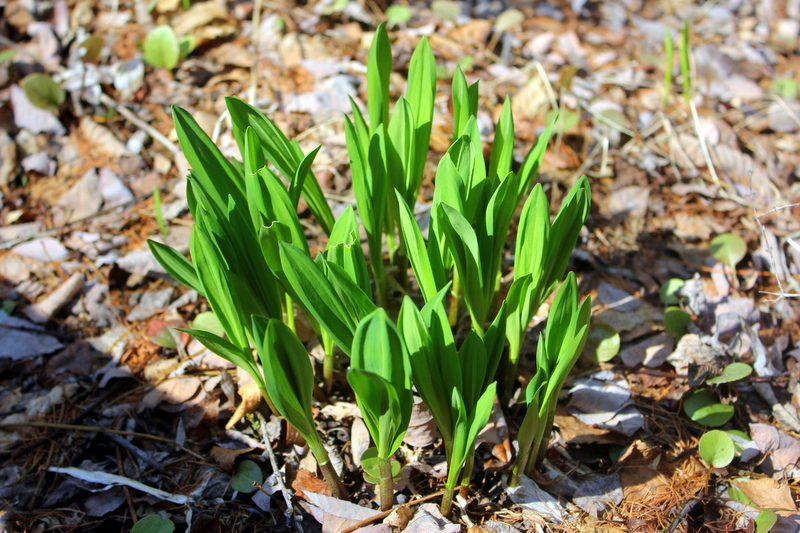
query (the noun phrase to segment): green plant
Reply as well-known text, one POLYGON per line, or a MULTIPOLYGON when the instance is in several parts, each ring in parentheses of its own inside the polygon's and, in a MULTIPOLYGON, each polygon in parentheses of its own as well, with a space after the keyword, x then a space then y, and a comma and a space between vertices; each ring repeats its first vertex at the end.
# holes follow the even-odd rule
POLYGON ((744 258, 747 253, 747 246, 744 240, 736 234, 730 233, 724 233, 712 238, 710 245, 710 252, 714 258, 723 263, 732 269, 735 269, 736 265, 744 258))
POLYGON ((406 297, 401 307, 398 324, 408 349, 414 384, 428 407, 443 437, 448 467, 446 489, 441 508, 443 515, 449 514, 454 491, 459 482, 468 483, 471 472, 475 438, 486 423, 491 412, 495 391, 493 379, 502 352, 505 315, 504 306, 483 336, 472 329, 458 350, 443 303, 448 288, 446 285, 419 310, 410 298, 406 297), (460 477, 465 465, 464 478, 460 477))
POLYGON ((728 422, 733 416, 735 408, 731 405, 721 403, 715 394, 708 389, 702 388, 691 393, 685 400, 683 406, 684 412, 694 421, 706 426, 715 427, 721 426, 728 422))
POLYGON ((619 353, 621 341, 619 334, 612 326, 602 323, 597 323, 590 326, 585 347, 584 348, 584 354, 595 363, 608 362, 619 353))
POLYGON ((158 515, 150 515, 141 519, 135 524, 131 530, 131 533, 172 533, 175 529, 175 525, 171 520, 163 519, 158 515))
MULTIPOLYGON (((210 329, 197 322, 186 330, 209 349, 250 373, 273 412, 283 417, 306 439, 335 497, 346 497, 314 422, 311 409, 315 383, 308 352, 295 333, 295 305, 305 316, 324 346, 323 389, 330 391, 334 381, 336 347, 350 359, 348 379, 375 445, 364 457, 365 479, 378 483, 382 506, 390 507, 398 464, 391 460, 407 428, 412 405, 411 382, 428 405, 442 433, 449 467, 442 507, 448 513, 456 487, 470 483, 476 435, 488 421, 496 391, 495 375, 502 360, 506 337, 515 345, 506 364, 515 375, 519 346, 534 312, 563 279, 570 253, 591 206, 588 180, 582 176, 568 193, 552 223, 542 185, 537 185, 525 200, 516 245, 514 283, 504 300, 501 279, 512 217, 532 187, 553 127, 546 129, 514 172, 514 123, 509 99, 503 105, 488 162, 477 123, 478 85, 469 85, 459 68, 453 79, 454 141, 438 165, 427 243, 413 213, 428 153, 437 73, 430 46, 424 38, 411 57, 408 90, 390 110, 391 48, 383 24, 375 32, 367 67, 367 120, 353 101, 353 116, 344 122, 358 217, 351 206, 335 219, 311 168, 319 148, 306 153, 259 111, 234 97, 226 100, 242 162, 225 158, 187 111, 175 107, 173 113, 178 140, 191 168, 187 180, 187 199, 194 222, 190 243, 191 262, 172 248, 149 240, 154 256, 175 279, 205 296, 219 324, 210 329), (387 261, 394 264, 400 285, 405 285, 409 262, 425 303, 421 310, 406 296, 394 326, 386 292, 387 261), (329 241, 313 258, 296 209, 302 196, 329 241), (457 343, 452 330, 459 320, 462 301, 471 321, 470 331, 457 343), (361 251, 361 229, 367 234, 368 253, 361 251)), ((579 305, 575 275, 570 273, 557 295, 545 334, 540 340, 536 382, 529 396, 528 433, 523 433, 526 472, 542 461, 558 393, 587 339, 590 300, 579 305)))
POLYGON ((157 224, 161 232, 165 237, 168 236, 168 231, 167 231, 163 215, 160 196, 160 192, 157 186, 153 190, 153 207, 157 224))
POLYGON ((191 36, 184 36, 179 40, 172 27, 168 25, 160 25, 153 29, 146 37, 143 48, 144 58, 145 61, 155 67, 165 68, 169 70, 173 69, 178 65, 179 61, 188 56, 194 48, 194 38, 191 36))
POLYGON ((682 26, 681 37, 680 61, 684 99, 687 104, 692 99, 692 85, 690 57, 689 30, 689 22, 687 19, 682 26))
POLYGON ((725 432, 720 430, 711 430, 703 435, 699 442, 698 450, 701 457, 708 464, 715 468, 723 468, 729 465, 735 456, 735 450, 734 443, 730 436, 725 432))
POLYGON ((394 475, 391 458, 402 442, 409 424, 413 402, 411 387, 411 371, 406 347, 397 329, 384 310, 378 309, 363 319, 359 325, 354 336, 351 365, 347 378, 354 392, 366 425, 375 445, 375 456, 380 480, 379 491, 382 511, 390 509, 393 502, 394 475))
POLYGON ((245 494, 249 494, 258 490, 256 484, 260 485, 263 484, 263 476, 260 467, 254 461, 246 460, 240 463, 236 472, 231 479, 231 487, 237 491, 245 494))
POLYGON ((519 484, 519 477, 523 474, 529 475, 542 464, 552 429, 558 397, 569 372, 573 367, 587 340, 591 308, 591 298, 587 297, 579 306, 577 285, 574 273, 570 272, 556 295, 546 327, 545 333, 539 337, 537 350, 536 373, 528 385, 525 392, 527 411, 519 431, 519 452, 513 467, 510 485, 515 486, 519 484))
POLYGON ((30 103, 36 107, 47 111, 56 112, 64 102, 66 97, 65 90, 47 74, 35 73, 27 76, 21 81, 21 85, 26 96, 30 103))
POLYGON ((663 88, 662 103, 662 108, 667 106, 672 86, 672 77, 674 58, 674 48, 673 41, 668 28, 664 27, 665 62, 663 88))

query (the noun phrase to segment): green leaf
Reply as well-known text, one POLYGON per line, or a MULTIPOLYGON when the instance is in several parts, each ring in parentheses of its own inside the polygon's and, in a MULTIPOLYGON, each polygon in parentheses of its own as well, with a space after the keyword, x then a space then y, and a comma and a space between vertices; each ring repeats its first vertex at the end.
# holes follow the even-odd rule
POLYGON ((620 336, 612 326, 602 323, 597 323, 590 326, 584 352, 591 360, 597 363, 609 361, 620 352, 620 336))
POLYGON ((391 45, 385 28, 385 24, 381 23, 376 30, 370 48, 367 65, 367 102, 370 125, 370 133, 374 133, 380 125, 388 125, 389 117, 389 80, 392 68, 392 58, 391 45))
POLYGON ((723 431, 717 430, 711 430, 703 435, 699 442, 699 452, 702 459, 714 468, 723 468, 729 465, 735 456, 734 444, 730 436, 723 431))
POLYGON ((771 510, 762 510, 757 516, 755 520, 756 533, 768 533, 773 527, 777 522, 778 516, 776 512, 771 510))
MULTIPOLYGON (((510 171, 513 158, 514 141, 515 137, 514 132, 514 125, 510 98, 506 97, 503 105, 498 123, 495 131, 495 135, 490 157, 489 178, 496 183, 498 179, 503 179, 510 171)), ((515 198, 517 192, 515 189, 515 198)))
MULTIPOLYGON (((378 452, 377 448, 373 447, 369 447, 361 456, 361 466, 364 471, 364 479, 369 483, 378 483, 380 479, 380 474, 378 452)), ((395 460, 391 461, 392 476, 396 479, 399 475, 401 468, 401 464, 395 460)))
POLYGON ((176 67, 178 63, 180 55, 180 47, 175 33, 172 27, 168 25, 156 26, 147 36, 144 45, 144 60, 148 63, 155 67, 165 68, 170 70, 176 67))
POLYGON ((733 416, 735 408, 731 405, 722 404, 712 392, 707 389, 700 389, 691 393, 689 397, 684 401, 684 412, 694 421, 707 426, 716 427, 721 426, 728 422, 733 416))
POLYGON ((131 533, 172 533, 175 529, 175 525, 171 520, 163 519, 158 515, 150 515, 140 519, 131 529, 131 533))
POLYGON ((254 462, 250 460, 245 460, 240 463, 237 472, 231 477, 231 487, 235 490, 247 494, 254 492, 259 489, 253 483, 263 485, 263 476, 259 466, 254 462))
POLYGON ((670 306, 664 312, 664 321, 665 331, 671 336, 676 339, 680 339, 688 331, 687 326, 692 320, 690 315, 678 307, 670 306))
MULTIPOLYGON (((428 301, 434 297, 444 283, 444 270, 440 262, 432 261, 416 219, 407 203, 399 192, 395 191, 399 207, 400 232, 415 276, 424 300, 428 301)), ((432 246, 437 246, 435 242, 432 246)))
POLYGON ((180 283, 202 294, 203 292, 200 281, 194 266, 190 261, 176 250, 164 244, 148 239, 147 241, 149 249, 161 266, 174 278, 180 283))
POLYGON ((263 377, 259 372, 254 360, 251 356, 249 349, 245 351, 239 348, 229 341, 213 333, 201 329, 183 328, 175 328, 181 331, 189 334, 194 337, 210 351, 220 356, 246 371, 263 389, 263 377))
POLYGON ((735 362, 726 366, 721 375, 706 380, 706 383, 713 384, 727 383, 743 379, 749 376, 753 370, 751 366, 745 363, 739 362, 735 362))
POLYGON ((517 9, 508 9, 499 14, 494 23, 496 31, 502 32, 519 25, 524 21, 525 17, 521 11, 517 9))
POLYGON ((347 377, 353 389, 365 423, 378 449, 378 456, 383 459, 389 458, 398 448, 408 427, 413 401, 411 390, 411 372, 407 349, 398 330, 383 309, 378 309, 361 321, 354 337, 351 358, 351 369, 347 377))
POLYGON ((736 234, 730 233, 725 233, 717 236, 710 242, 710 250, 713 257, 719 261, 733 268, 744 258, 747 252, 747 246, 744 240, 736 234))
POLYGON ((412 55, 410 63, 406 96, 412 112, 415 127, 414 138, 414 155, 411 175, 414 180, 408 184, 405 199, 413 207, 419 190, 428 154, 433 117, 434 103, 436 92, 436 68, 435 59, 427 37, 423 37, 412 55))
POLYGON ((36 107, 51 112, 57 112, 65 100, 65 90, 47 74, 39 73, 35 73, 27 76, 21 81, 21 85, 26 96, 29 102, 36 107))
POLYGON ((279 247, 282 269, 294 294, 294 299, 303 305, 313 317, 328 333, 346 354, 350 353, 356 326, 355 322, 328 279, 321 272, 308 255, 297 247, 281 242, 279 247))
POLYGON ((545 123, 553 123, 554 131, 562 134, 567 132, 578 125, 579 121, 579 115, 570 110, 564 110, 560 112, 556 109, 551 109, 545 116, 545 123))
POLYGON ((408 22, 412 17, 412 11, 408 6, 400 4, 395 4, 388 7, 385 12, 385 15, 390 26, 394 26, 400 24, 408 22))
POLYGON ((192 35, 184 35, 180 40, 178 44, 179 52, 179 60, 183 60, 191 54, 195 47, 196 43, 195 37, 192 35))
POLYGON ((684 285, 685 281, 678 278, 671 278, 660 287, 659 295, 661 302, 667 305, 671 305, 678 304, 680 300, 678 294, 680 290, 684 285))
POLYGON ((217 316, 211 311, 206 311, 198 314, 192 322, 191 325, 193 329, 201 330, 209 332, 221 337, 224 335, 224 330, 217 316))
POLYGON ((81 59, 86 62, 95 63, 99 60, 105 40, 101 35, 95 34, 85 39, 80 45, 80 47, 84 48, 85 52, 81 59))
POLYGON ((431 8, 442 20, 447 21, 455 22, 457 18, 461 13, 460 5, 456 2, 451 0, 434 0, 431 4, 431 8))
POLYGON ((313 371, 308 353, 296 334, 279 320, 255 316, 253 320, 253 328, 254 341, 262 363, 265 387, 272 402, 276 409, 309 443, 312 450, 322 445, 314 423, 311 405, 314 384, 313 371))

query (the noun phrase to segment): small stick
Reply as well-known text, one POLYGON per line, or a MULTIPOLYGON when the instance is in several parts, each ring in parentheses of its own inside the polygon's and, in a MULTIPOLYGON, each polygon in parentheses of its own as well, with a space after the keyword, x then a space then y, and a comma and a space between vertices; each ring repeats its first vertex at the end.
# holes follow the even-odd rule
POLYGON ((116 102, 104 93, 101 93, 99 98, 103 104, 113 108, 134 125, 148 133, 151 137, 157 141, 174 154, 181 154, 180 149, 159 131, 138 117, 130 110, 124 106, 116 102))
POLYGON ((392 509, 377 514, 356 524, 338 532, 339 533, 351 533, 361 528, 366 526, 375 521, 389 516, 394 510, 405 507, 409 507, 438 497, 443 495, 445 491, 440 491, 435 493, 397 506, 392 509))

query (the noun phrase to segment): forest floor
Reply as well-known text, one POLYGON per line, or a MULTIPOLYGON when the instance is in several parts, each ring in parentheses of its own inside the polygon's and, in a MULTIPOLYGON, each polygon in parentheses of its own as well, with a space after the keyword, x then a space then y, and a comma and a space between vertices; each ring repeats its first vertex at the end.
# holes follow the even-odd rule
MULTIPOLYGON (((440 73, 428 164, 417 210, 431 202, 436 165, 451 139, 450 78, 459 64, 470 82, 480 81, 479 125, 488 145, 505 97, 513 103, 518 161, 559 110, 559 119, 539 173, 555 212, 565 191, 584 173, 591 179, 592 210, 570 262, 584 295, 592 295, 594 335, 619 334, 620 350, 587 350, 564 387, 545 470, 514 494, 506 486, 522 404, 496 409, 480 437, 472 485, 447 519, 437 514, 437 499, 411 504, 385 524, 378 518, 355 531, 506 533, 520 531, 640 532, 797 531, 800 526, 800 366, 800 244, 800 1, 765 2, 660 0, 515 2, 438 0, 393 10, 390 25, 395 71, 390 80, 393 99, 403 94, 411 51, 427 35, 440 73), (736 437, 735 459, 712 466, 700 455, 698 440, 715 426, 736 437), (707 383, 731 362, 748 363, 754 372, 707 383), (702 388, 703 406, 722 420, 693 411, 702 388), (711 240, 721 234, 733 234, 720 248, 712 250, 711 240), (665 32, 675 44, 669 65, 665 32), (690 50, 688 70, 681 67, 682 50, 690 50), (737 236, 747 245, 736 257, 737 236), (688 315, 689 324, 669 320, 688 315)), ((158 514, 175 522, 178 532, 297 531, 334 531, 348 530, 376 514, 375 487, 364 482, 354 460, 370 443, 352 396, 343 383, 318 407, 317 420, 340 457, 351 502, 328 499, 300 437, 268 413, 233 366, 185 336, 170 350, 170 328, 190 323, 209 308, 204 299, 168 278, 145 245, 153 237, 187 253, 191 223, 185 192, 187 164, 178 147, 169 106, 185 107, 228 156, 238 156, 223 98, 232 95, 253 102, 306 151, 322 145, 313 168, 336 214, 353 201, 342 114, 366 99, 366 57, 376 25, 387 18, 383 0, 227 1, 0 0, 0 523, 2 532, 128 531, 145 516, 158 514), (145 38, 161 24, 195 45, 171 70, 143 62, 145 38), (237 492, 230 486, 244 460, 254 460, 265 474, 264 490, 237 492), (271 463, 263 433, 278 456, 271 463)), ((445 470, 442 442, 424 408, 418 408, 400 454, 399 502, 410 502, 440 491, 445 470)), ((531 379, 541 311, 523 352, 520 381, 531 379)), ((301 204, 313 255, 323 234, 301 204)), ((310 332, 303 338, 312 354, 318 352, 310 332)))

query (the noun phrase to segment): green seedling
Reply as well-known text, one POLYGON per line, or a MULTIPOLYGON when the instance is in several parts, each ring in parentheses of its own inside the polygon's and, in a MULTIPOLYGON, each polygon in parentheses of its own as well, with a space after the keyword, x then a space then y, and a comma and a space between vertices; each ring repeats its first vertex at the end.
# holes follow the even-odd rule
POLYGON ((246 460, 240 463, 236 472, 231 479, 231 487, 235 490, 244 494, 249 494, 255 492, 259 488, 255 484, 263 485, 263 476, 260 467, 254 461, 246 460))
POLYGON ((474 330, 468 334, 460 349, 456 349, 455 342, 443 303, 448 287, 446 286, 427 302, 420 312, 409 297, 405 297, 397 322, 407 345, 415 387, 428 407, 443 437, 448 467, 448 474, 441 509, 444 516, 449 516, 454 492, 459 483, 468 482, 471 473, 475 439, 478 433, 485 425, 491 412, 495 391, 494 375, 502 354, 505 314, 504 307, 482 337, 474 330))
POLYGON ((387 19, 388 27, 392 28, 396 26, 402 26, 411 20, 413 14, 411 9, 408 6, 400 4, 395 4, 388 7, 385 12, 385 15, 387 19))
POLYGON ((711 430, 703 435, 700 440, 698 450, 700 455, 703 460, 714 468, 723 468, 729 465, 735 456, 735 450, 734 443, 730 436, 725 432, 720 430, 711 430))
POLYGON ((154 187, 153 192, 153 207, 155 214, 155 218, 159 228, 163 236, 168 237, 168 232, 165 223, 161 204, 160 193, 158 187, 154 187))
POLYGON ((674 305, 680 303, 680 296, 679 292, 686 282, 678 278, 671 278, 661 286, 659 293, 659 297, 662 303, 669 305, 674 305))
POLYGON ((717 384, 733 382, 746 378, 751 374, 753 370, 751 366, 745 363, 735 362, 726 366, 721 374, 715 377, 706 380, 706 383, 711 384, 717 384))
POLYGON ((350 370, 347 378, 354 392, 366 426, 375 444, 374 456, 379 476, 379 494, 382 510, 386 511, 392 507, 394 496, 394 472, 391 459, 403 440, 410 420, 413 403, 411 388, 411 370, 406 346, 397 329, 382 309, 378 309, 363 319, 357 329, 354 337, 350 370))
POLYGON ((689 22, 687 19, 682 26, 681 37, 680 61, 684 99, 688 104, 692 97, 692 84, 690 58, 689 31, 689 22))
POLYGON ((577 284, 574 273, 570 272, 555 297, 544 334, 539 337, 536 362, 537 368, 536 373, 526 389, 525 394, 527 410, 519 431, 519 452, 513 467, 510 486, 518 486, 521 474, 531 475, 543 462, 552 429, 559 394, 570 371, 580 355, 588 336, 591 307, 591 298, 587 297, 579 306, 577 284))
POLYGON ((175 525, 171 520, 163 519, 158 515, 150 515, 141 519, 135 524, 131 530, 131 533, 172 533, 175 529, 175 525))
POLYGON ((730 421, 734 413, 734 407, 731 405, 720 403, 716 395, 708 389, 702 388, 691 393, 684 402, 683 407, 685 413, 694 421, 706 426, 715 427, 719 427, 730 421))
POLYGON ((735 269, 736 265, 743 259, 747 253, 747 246, 744 240, 736 234, 730 233, 725 233, 716 236, 710 243, 710 251, 713 257, 726 265, 732 269, 735 269))
POLYGON ((668 28, 664 27, 664 34, 665 61, 663 87, 662 107, 666 107, 669 101, 669 97, 671 93, 672 85, 672 76, 674 60, 674 47, 672 38, 668 28))
POLYGON ((665 331, 676 340, 680 339, 684 335, 688 332, 688 326, 692 321, 691 316, 680 308, 673 306, 669 306, 664 312, 664 321, 665 331))
POLYGON ((584 353, 589 359, 595 363, 599 363, 608 362, 619 353, 620 347, 620 337, 616 330, 610 325, 602 323, 597 323, 590 326, 586 343, 584 349, 584 353))
POLYGON ((161 25, 153 29, 147 36, 145 40, 143 49, 145 61, 155 67, 165 68, 171 70, 175 68, 181 60, 188 56, 194 50, 194 38, 191 36, 184 36, 179 40, 172 27, 168 25, 161 25))
POLYGON ((36 107, 51 112, 57 112, 61 105, 64 103, 66 96, 65 90, 47 74, 39 73, 35 73, 27 76, 21 81, 21 85, 26 96, 29 102, 36 107))
POLYGON ((307 351, 295 334, 279 320, 255 316, 253 320, 253 329, 255 336, 255 342, 263 368, 263 381, 276 410, 307 442, 322 471, 326 481, 334 496, 341 499, 346 498, 346 492, 316 428, 311 408, 314 383, 313 372, 307 351))

